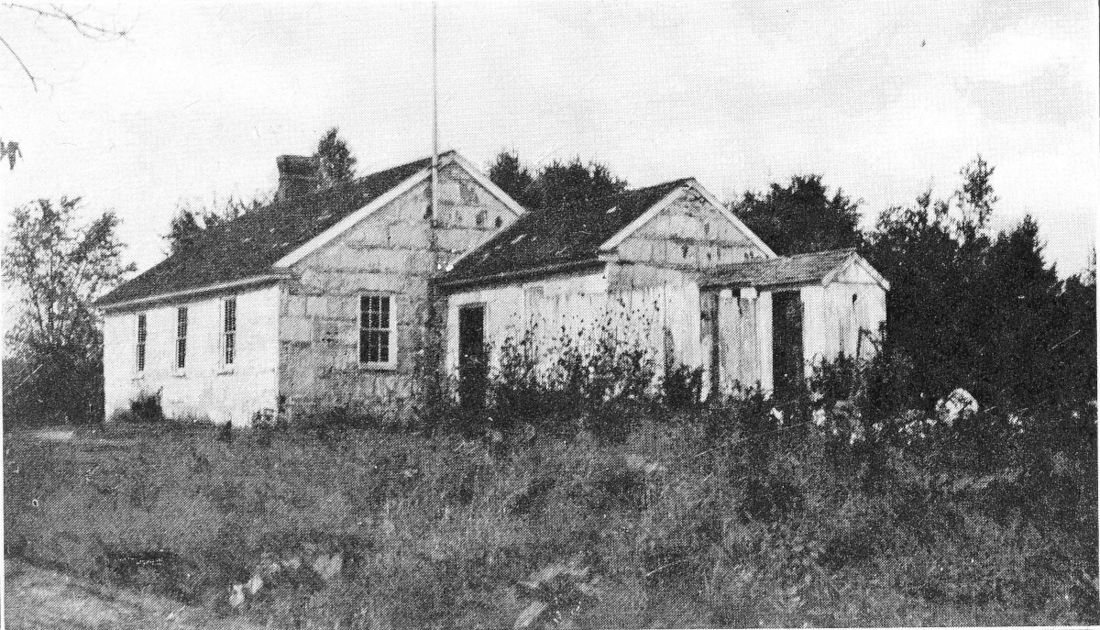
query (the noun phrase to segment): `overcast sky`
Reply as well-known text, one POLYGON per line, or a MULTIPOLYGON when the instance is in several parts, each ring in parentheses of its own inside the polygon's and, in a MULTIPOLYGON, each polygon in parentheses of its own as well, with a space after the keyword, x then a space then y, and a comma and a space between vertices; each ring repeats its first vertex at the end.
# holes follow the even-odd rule
MULTIPOLYGON (((886 206, 907 203, 930 186, 941 196, 956 188, 959 168, 980 153, 997 168, 994 183, 1000 197, 994 226, 1004 227, 1032 212, 1062 275, 1082 269, 1094 244, 1100 167, 1098 136, 1097 8, 1095 2, 852 2, 502 3, 441 2, 439 7, 440 143, 483 165, 505 146, 532 164, 576 155, 602 161, 635 186, 691 175, 724 199, 800 173, 817 173, 859 200, 868 223, 886 206)), ((311 152, 324 129, 337 124, 359 158, 361 174, 418 157, 430 152, 431 7, 425 3, 162 3, 154 5, 96 4, 83 15, 132 28, 127 41, 92 43, 12 9, 1 9, 0 31, 43 82, 36 93, 12 58, 0 48, 0 138, 19 140, 25 159, 12 171, 0 170, 0 197, 6 209, 38 197, 84 195, 90 210, 116 209, 128 255, 143 270, 164 257, 163 237, 176 203, 271 191, 276 184, 275 156, 311 152)))

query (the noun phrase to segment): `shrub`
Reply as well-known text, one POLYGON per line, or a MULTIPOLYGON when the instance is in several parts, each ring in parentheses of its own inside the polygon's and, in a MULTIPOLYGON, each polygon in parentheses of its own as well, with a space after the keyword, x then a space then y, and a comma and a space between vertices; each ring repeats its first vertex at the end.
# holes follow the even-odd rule
POLYGON ((112 421, 116 422, 136 424, 164 423, 167 419, 163 412, 161 404, 161 390, 154 393, 140 392, 137 397, 130 401, 129 409, 116 411, 112 416, 112 421))
POLYGON ((103 406, 103 366, 98 350, 89 353, 88 349, 65 346, 45 346, 33 345, 28 348, 17 349, 18 356, 4 358, 2 371, 5 428, 16 426, 37 426, 57 424, 95 424, 103 421, 105 413, 103 406))
POLYGON ((304 433, 311 434, 322 440, 337 440, 345 437, 352 431, 376 425, 373 419, 363 413, 354 411, 349 405, 341 405, 314 412, 296 420, 293 428, 304 433))
POLYGON ((680 365, 666 374, 662 382, 664 403, 672 409, 689 409, 699 405, 702 394, 702 381, 703 369, 680 365))

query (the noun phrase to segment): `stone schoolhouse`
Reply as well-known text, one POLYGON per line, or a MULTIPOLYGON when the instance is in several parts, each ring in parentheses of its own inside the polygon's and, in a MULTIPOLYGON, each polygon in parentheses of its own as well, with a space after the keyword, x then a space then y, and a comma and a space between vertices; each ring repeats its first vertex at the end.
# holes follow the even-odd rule
POLYGON ((299 414, 342 404, 398 419, 415 413, 438 375, 459 379, 473 364, 495 367, 501 344, 526 336, 544 361, 549 361, 562 334, 589 344, 610 323, 624 343, 640 344, 660 368, 703 368, 705 396, 730 394, 739 386, 758 385, 769 392, 805 376, 815 362, 844 353, 854 357, 871 353, 885 315, 886 280, 852 250, 779 257, 693 178, 626 191, 576 207, 527 211, 456 152, 439 155, 436 210, 432 215, 430 157, 331 186, 318 186, 315 163, 309 158, 281 156, 279 192, 271 205, 205 231, 194 242, 96 302, 104 315, 104 371, 107 415, 140 396, 159 393, 166 415, 246 424, 261 416, 299 414))

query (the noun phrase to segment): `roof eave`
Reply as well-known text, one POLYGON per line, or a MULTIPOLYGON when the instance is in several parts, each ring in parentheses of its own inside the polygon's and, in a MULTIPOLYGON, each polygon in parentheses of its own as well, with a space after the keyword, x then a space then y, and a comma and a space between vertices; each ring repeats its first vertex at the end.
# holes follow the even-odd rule
POLYGON ((174 301, 183 298, 189 298, 226 291, 232 289, 237 289, 281 281, 289 277, 287 273, 270 273, 227 282, 200 286, 189 289, 165 293, 161 293, 115 302, 104 303, 102 298, 94 302, 92 306, 106 313, 114 311, 126 310, 136 306, 142 306, 160 302, 174 301))
POLYGON ((706 289, 723 287, 736 288, 755 288, 761 290, 781 290, 786 289, 801 288, 809 286, 823 286, 822 280, 805 280, 763 283, 737 280, 726 280, 718 278, 714 279, 705 280, 699 284, 701 289, 706 289))
POLYGON ((606 264, 606 260, 601 257, 587 257, 577 260, 529 268, 482 275, 466 278, 457 278, 453 279, 439 278, 434 281, 439 287, 449 292, 454 292, 458 290, 475 286, 505 283, 520 280, 525 280, 560 273, 590 268, 597 268, 606 264))

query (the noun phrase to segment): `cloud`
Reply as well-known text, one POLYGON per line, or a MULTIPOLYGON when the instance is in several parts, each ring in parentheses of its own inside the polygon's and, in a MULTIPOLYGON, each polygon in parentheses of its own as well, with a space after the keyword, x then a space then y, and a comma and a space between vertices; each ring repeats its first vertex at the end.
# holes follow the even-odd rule
POLYGON ((1050 26, 1032 21, 1028 21, 995 33, 962 53, 964 71, 969 78, 976 81, 989 81, 1019 85, 1055 70, 1061 66, 1078 65, 1085 61, 1079 42, 1050 26))

